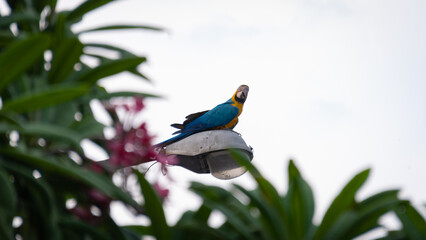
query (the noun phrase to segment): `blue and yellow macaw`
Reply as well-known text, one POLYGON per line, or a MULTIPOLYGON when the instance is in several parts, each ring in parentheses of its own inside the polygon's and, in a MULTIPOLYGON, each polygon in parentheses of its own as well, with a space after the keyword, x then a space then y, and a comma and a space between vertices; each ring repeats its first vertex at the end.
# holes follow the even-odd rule
POLYGON ((156 146, 163 147, 167 145, 182 139, 191 135, 198 132, 210 130, 221 129, 233 129, 238 122, 238 116, 242 113, 244 102, 246 101, 248 94, 250 88, 246 85, 241 85, 234 94, 229 100, 223 103, 218 105, 214 108, 210 110, 194 113, 187 116, 185 121, 181 124, 175 123, 170 126, 181 129, 172 134, 180 134, 169 139, 157 144, 156 146))

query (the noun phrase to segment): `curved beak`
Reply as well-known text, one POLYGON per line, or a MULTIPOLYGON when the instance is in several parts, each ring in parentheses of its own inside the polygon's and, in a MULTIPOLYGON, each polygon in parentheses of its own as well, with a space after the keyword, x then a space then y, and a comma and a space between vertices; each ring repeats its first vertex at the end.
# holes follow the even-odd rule
POLYGON ((246 85, 241 85, 239 88, 241 92, 240 98, 245 99, 247 98, 249 90, 249 87, 246 85))

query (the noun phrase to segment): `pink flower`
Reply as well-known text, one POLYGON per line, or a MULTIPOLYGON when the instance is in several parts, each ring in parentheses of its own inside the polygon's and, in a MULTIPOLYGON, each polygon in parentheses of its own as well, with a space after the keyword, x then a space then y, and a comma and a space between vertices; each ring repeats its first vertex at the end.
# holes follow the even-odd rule
POLYGON ((113 108, 122 107, 128 112, 137 113, 141 111, 144 107, 145 106, 143 102, 143 97, 138 96, 134 96, 131 103, 125 103, 115 104, 113 108))
MULTIPOLYGON (((162 163, 163 167, 169 164, 177 164, 177 159, 173 157, 169 157, 162 155, 158 155, 152 143, 153 136, 149 134, 146 124, 145 122, 136 127, 124 127, 122 122, 116 122, 115 127, 115 136, 112 140, 107 140, 106 144, 110 154, 110 162, 113 166, 120 167, 124 167, 133 166, 138 164, 156 160, 161 163, 162 163)), ((123 103, 114 106, 117 107, 123 107, 126 112, 126 122, 125 126, 134 126, 133 122, 135 114, 140 112, 144 108, 143 97, 135 96, 132 103, 123 103)), ((112 111, 116 111, 115 107, 112 111)))
POLYGON ((114 126, 114 128, 116 136, 122 136, 124 132, 124 128, 122 123, 116 123, 114 126))
POLYGON ((91 170, 96 173, 101 173, 105 172, 105 171, 104 167, 99 164, 100 163, 95 162, 91 162, 91 164, 89 166, 90 170, 91 170))
POLYGON ((165 155, 160 153, 156 155, 156 158, 157 162, 161 163, 161 172, 164 174, 162 175, 167 175, 167 165, 176 165, 178 162, 179 161, 177 157, 173 155, 165 155))
POLYGON ((160 154, 157 155, 156 158, 157 161, 164 165, 176 165, 178 162, 179 161, 177 157, 173 155, 165 155, 160 153, 160 154))
POLYGON ((123 124, 119 123, 115 125, 116 131, 116 136, 112 139, 107 142, 107 146, 111 153, 110 156, 110 162, 115 166, 119 166, 126 167, 135 165, 146 162, 153 161, 156 155, 155 151, 151 143, 153 137, 148 133, 145 122, 138 127, 131 129, 127 131, 124 130, 122 125, 123 124))
POLYGON ((157 182, 153 184, 153 187, 156 192, 162 201, 163 201, 167 198, 169 194, 169 190, 160 186, 158 182, 157 182))
POLYGON ((87 195, 90 201, 91 202, 98 206, 101 210, 107 210, 111 201, 111 198, 102 192, 96 189, 92 188, 87 191, 87 195))
POLYGON ((97 217, 92 214, 90 210, 90 207, 85 207, 78 205, 77 206, 69 210, 74 216, 80 220, 87 222, 94 223, 96 222, 97 218, 97 217))
POLYGON ((140 112, 144 107, 143 98, 139 96, 135 96, 134 99, 134 103, 133 110, 136 112, 140 112))

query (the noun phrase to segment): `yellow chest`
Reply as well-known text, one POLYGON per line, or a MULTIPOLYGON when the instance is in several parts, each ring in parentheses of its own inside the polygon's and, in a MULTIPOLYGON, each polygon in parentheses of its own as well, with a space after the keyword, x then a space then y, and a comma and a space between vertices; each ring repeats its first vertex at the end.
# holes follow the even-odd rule
POLYGON ((236 125, 238 121, 238 117, 235 117, 233 120, 224 126, 225 129, 231 129, 236 125))
POLYGON ((223 127, 226 129, 230 129, 232 128, 237 124, 239 115, 242 113, 243 108, 243 104, 236 102, 235 101, 232 105, 237 107, 239 110, 239 111, 236 117, 223 127))

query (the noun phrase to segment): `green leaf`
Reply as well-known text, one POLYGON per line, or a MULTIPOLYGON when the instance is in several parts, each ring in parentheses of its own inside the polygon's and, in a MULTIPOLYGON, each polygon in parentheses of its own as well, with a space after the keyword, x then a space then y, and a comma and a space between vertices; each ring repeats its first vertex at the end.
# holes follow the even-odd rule
MULTIPOLYGON (((106 44, 94 43, 87 43, 83 46, 85 46, 85 48, 94 48, 95 50, 100 48, 101 49, 107 50, 114 51, 118 52, 121 56, 122 58, 137 57, 137 55, 122 48, 106 44)), ((150 81, 150 79, 146 76, 138 71, 136 67, 128 70, 127 71, 133 74, 146 80, 150 81)), ((93 54, 87 54, 87 53, 85 54, 99 59, 102 61, 105 61, 105 57, 93 54)))
POLYGON ((67 17, 67 21, 72 22, 76 22, 80 20, 84 15, 88 13, 113 1, 114 0, 89 0, 84 2, 76 8, 69 13, 67 17))
POLYGON ((55 240, 59 238, 60 234, 57 221, 58 215, 58 209, 56 201, 55 202, 54 192, 50 185, 46 182, 44 178, 35 179, 32 173, 34 169, 26 167, 14 161, 5 161, 2 166, 14 175, 15 181, 19 181, 20 184, 16 184, 16 187, 20 187, 19 194, 27 197, 23 198, 20 198, 19 204, 20 208, 24 207, 26 214, 24 222, 29 226, 34 226, 37 230, 37 235, 41 238, 48 240, 55 240))
POLYGON ((89 138, 89 139, 93 138, 102 137, 105 126, 97 121, 96 120, 93 116, 85 116, 81 121, 77 122, 70 126, 71 129, 79 133, 82 138, 89 138))
POLYGON ((352 226, 347 232, 345 236, 352 238, 356 236, 360 235, 374 228, 379 225, 378 220, 385 214, 393 209, 402 202, 398 197, 399 190, 388 190, 376 194, 367 198, 359 203, 354 210, 356 211, 357 215, 357 222, 352 222, 352 226))
POLYGON ((55 10, 56 6, 57 0, 33 0, 33 5, 37 10, 37 11, 41 12, 46 6, 49 6, 52 11, 55 10))
MULTIPOLYGON (((284 205, 281 200, 281 198, 278 192, 270 182, 266 180, 250 161, 248 161, 240 152, 233 150, 229 150, 232 157, 242 166, 244 166, 254 179, 257 182, 259 190, 260 190, 265 201, 272 206, 279 215, 283 227, 283 231, 287 234, 289 230, 287 229, 288 223, 284 205)), ((286 237, 282 239, 288 239, 288 235, 286 237)))
POLYGON ((99 80, 106 77, 114 75, 121 72, 130 70, 136 67, 140 64, 146 61, 146 57, 133 57, 129 58, 124 58, 120 59, 112 60, 108 62, 105 62, 95 68, 84 69, 76 74, 72 75, 67 81, 78 81, 87 83, 91 85, 95 83, 99 80))
POLYGON ((260 211, 260 220, 262 223, 262 233, 265 239, 286 239, 286 234, 284 231, 283 224, 281 220, 279 215, 272 205, 268 204, 265 200, 262 195, 258 189, 251 191, 249 191, 241 186, 235 184, 234 187, 235 187, 250 199, 250 204, 255 207, 260 211))
POLYGON ((124 228, 132 231, 136 233, 141 236, 153 235, 152 228, 150 226, 134 225, 126 225, 128 226, 123 226, 124 228))
POLYGON ((314 200, 312 190, 302 177, 300 173, 292 160, 290 160, 288 168, 288 173, 289 179, 288 183, 289 185, 287 194, 284 200, 287 216, 287 221, 290 239, 304 239, 308 238, 308 234, 312 233, 313 223, 312 225, 312 220, 314 213, 314 200))
POLYGON ((39 20, 40 20, 40 16, 35 13, 36 12, 31 11, 27 11, 25 12, 14 12, 9 15, 5 16, 2 16, 0 19, 0 27, 4 26, 8 27, 10 24, 15 23, 19 23, 27 21, 34 22, 38 24, 39 20))
POLYGON ((259 222, 255 220, 246 207, 229 192, 221 188, 213 186, 207 186, 197 182, 193 182, 190 187, 192 191, 193 191, 202 197, 206 206, 212 210, 216 209, 220 211, 227 217, 226 221, 240 234, 242 238, 247 239, 256 239, 251 232, 258 230, 260 226, 259 222))
POLYGON ((368 169, 361 172, 354 177, 343 189, 340 193, 334 200, 328 209, 323 219, 314 236, 314 239, 323 239, 326 234, 333 226, 333 225, 340 216, 341 214, 355 206, 355 195, 356 193, 366 180, 369 174, 370 170, 368 169))
POLYGON ((33 166, 37 169, 51 173, 58 177, 71 179, 79 181, 89 186, 96 188, 112 198, 120 200, 128 204, 138 210, 141 208, 128 194, 124 193, 121 189, 114 185, 110 179, 103 175, 101 175, 74 165, 68 164, 58 161, 46 156, 40 157, 38 152, 28 153, 21 152, 20 150, 12 148, 0 148, 0 155, 6 156, 16 161, 33 166))
POLYGON ((107 217, 105 220, 106 226, 110 236, 109 237, 114 240, 128 240, 126 237, 126 235, 123 230, 124 228, 119 227, 114 221, 111 217, 107 216, 107 217))
POLYGON ((16 193, 13 186, 12 182, 10 181, 10 177, 4 169, 0 167, 0 193, 2 197, 1 199, 0 197, 0 212, 1 212, 0 216, 6 217, 10 220, 13 218, 16 205, 16 193))
POLYGON ((174 239, 196 240, 200 239, 199 236, 203 236, 203 239, 212 239, 221 240, 232 239, 226 231, 219 229, 214 229, 208 225, 208 220, 212 212, 210 208, 203 204, 202 204, 197 211, 188 211, 183 214, 177 223, 172 229, 174 239))
POLYGON ((161 201, 159 197, 153 188, 149 183, 139 171, 135 170, 134 172, 138 179, 142 193, 144 197, 145 203, 145 207, 146 215, 150 218, 151 222, 151 226, 150 226, 152 234, 156 237, 157 240, 167 240, 171 238, 171 234, 169 226, 167 224, 162 205, 161 201))
MULTIPOLYGON (((206 240, 233 240, 237 238, 233 234, 228 231, 224 230, 220 228, 213 228, 205 224, 201 224, 194 219, 190 219, 180 223, 173 227, 173 239, 180 240, 178 239, 187 240, 197 240, 201 239, 206 240)), ((183 217, 188 214, 186 212, 183 217)))
POLYGON ((57 43, 59 46, 53 50, 53 55, 51 69, 49 72, 48 78, 49 82, 54 83, 62 82, 67 78, 70 73, 74 71, 75 64, 79 62, 80 58, 83 53, 83 45, 78 38, 74 37, 75 38, 66 38, 61 40, 61 42, 57 43))
POLYGON ((409 240, 402 231, 388 231, 386 236, 379 238, 374 239, 376 240, 409 240))
POLYGON ((42 60, 44 52, 48 47, 50 42, 49 36, 44 34, 36 34, 28 37, 22 40, 17 41, 11 44, 7 47, 5 51, 0 54, 0 74, 1 78, 0 85, 0 93, 13 81, 31 67, 38 61, 42 60))
POLYGON ((376 194, 357 204, 351 209, 349 209, 341 214, 325 236, 324 239, 351 239, 361 235, 379 226, 378 220, 382 216, 396 207, 402 201, 397 198, 398 190, 389 190, 376 194))
POLYGON ((131 230, 131 229, 124 227, 120 227, 121 231, 123 234, 126 240, 139 240, 141 239, 140 235, 136 232, 131 230))
POLYGON ((54 16, 54 23, 53 27, 54 27, 53 31, 52 44, 52 51, 59 47, 60 46, 63 40, 68 37, 74 35, 72 31, 71 32, 70 24, 66 19, 68 12, 56 12, 54 16))
POLYGON ((80 103, 82 98, 84 98, 90 94, 88 94, 72 101, 67 101, 63 103, 53 106, 45 108, 37 113, 42 116, 37 120, 41 122, 49 123, 55 125, 64 127, 68 127, 76 122, 76 113, 80 111, 80 107, 81 107, 80 103))
POLYGON ((0 197, 0 213, 0 238, 3 239, 10 240, 14 239, 13 234, 12 221, 15 214, 17 199, 15 190, 10 180, 10 177, 4 169, 0 166, 0 197))
POLYGON ((395 212, 397 216, 400 220, 403 226, 403 231, 408 239, 415 240, 422 240, 426 239, 426 220, 410 203, 406 202, 402 204, 397 208, 395 208, 395 212))
POLYGON ((106 234, 107 233, 101 231, 97 228, 91 225, 75 219, 68 217, 61 217, 63 218, 59 219, 59 223, 62 228, 69 229, 69 230, 77 232, 79 235, 86 234, 90 236, 94 239, 111 239, 111 237, 106 234))
POLYGON ((122 91, 118 92, 110 92, 98 93, 93 95, 93 98, 101 100, 108 100, 112 98, 119 97, 135 97, 135 96, 147 98, 147 97, 152 98, 160 98, 162 97, 154 94, 152 94, 139 92, 125 91, 122 91))
POLYGON ((120 53, 122 57, 134 57, 138 56, 129 51, 119 47, 107 44, 99 43, 86 43, 84 44, 85 48, 92 49, 92 48, 96 50, 97 49, 102 49, 106 50, 115 51, 120 53))
POLYGON ((8 124, 12 126, 19 126, 19 120, 21 116, 17 114, 13 113, 6 113, 2 111, 0 111, 0 120, 2 123, 0 124, 8 124))
MULTIPOLYGON (((54 142, 66 142, 71 144, 78 152, 83 153, 83 149, 81 147, 80 142, 84 139, 77 132, 64 127, 52 125, 53 124, 35 123, 24 123, 20 125, 19 132, 24 135, 29 135, 34 136, 38 138, 43 137, 54 142)), ((5 130, 1 128, 1 123, 0 126, 0 131, 5 130)))
POLYGON ((19 98, 9 101, 5 102, 2 111, 11 111, 20 113, 27 112, 59 104, 76 98, 88 93, 88 87, 85 85, 74 86, 64 85, 60 85, 53 87, 53 86, 45 90, 23 94, 19 98))
POLYGON ((2 48, 6 45, 13 41, 16 37, 14 36, 10 30, 0 30, 0 48, 2 48))
MULTIPOLYGON (((134 68, 127 69, 126 71, 133 74, 134 75, 148 81, 151 81, 148 77, 137 70, 137 67, 132 67, 134 68)), ((112 60, 113 59, 106 58, 102 56, 98 55, 89 54, 85 54, 85 55, 97 58, 102 62, 107 62, 112 60)))
POLYGON ((91 32, 102 31, 111 30, 136 29, 148 30, 159 31, 163 31, 163 29, 161 28, 149 26, 141 25, 109 25, 111 26, 106 26, 89 29, 81 31, 78 34, 86 33, 91 32))
POLYGON ((204 205, 201 205, 199 209, 195 212, 194 216, 193 216, 196 221, 200 223, 205 223, 207 226, 208 220, 212 212, 212 210, 208 208, 204 205))

